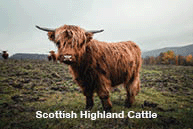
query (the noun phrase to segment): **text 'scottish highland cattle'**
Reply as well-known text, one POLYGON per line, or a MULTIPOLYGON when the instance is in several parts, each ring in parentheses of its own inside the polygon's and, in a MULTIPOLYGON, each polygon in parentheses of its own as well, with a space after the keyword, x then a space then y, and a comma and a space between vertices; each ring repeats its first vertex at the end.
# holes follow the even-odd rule
POLYGON ((43 28, 35 26, 40 29, 48 32, 48 38, 52 41, 57 45, 58 49, 58 54, 60 57, 60 61, 64 63, 69 65, 69 67, 74 79, 79 85, 82 89, 84 94, 86 97, 86 109, 92 109, 94 104, 93 99, 93 93, 96 92, 100 98, 103 106, 104 110, 108 111, 111 110, 112 106, 109 96, 109 92, 111 88, 123 83, 127 92, 126 102, 125 103, 127 107, 130 107, 134 100, 140 89, 140 85, 139 72, 141 65, 141 52, 139 47, 135 43, 131 41, 127 41, 115 43, 109 43, 98 41, 93 39, 93 34, 101 32, 104 30, 94 31, 87 31, 77 26, 69 25, 65 25, 56 29, 51 29, 43 28))

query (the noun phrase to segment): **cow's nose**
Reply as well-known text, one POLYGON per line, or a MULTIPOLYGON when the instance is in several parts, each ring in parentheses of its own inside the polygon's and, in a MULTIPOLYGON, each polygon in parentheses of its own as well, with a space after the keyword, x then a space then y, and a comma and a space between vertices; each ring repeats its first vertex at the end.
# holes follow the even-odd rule
POLYGON ((72 56, 70 55, 64 55, 63 58, 64 56, 64 61, 72 61, 72 56))

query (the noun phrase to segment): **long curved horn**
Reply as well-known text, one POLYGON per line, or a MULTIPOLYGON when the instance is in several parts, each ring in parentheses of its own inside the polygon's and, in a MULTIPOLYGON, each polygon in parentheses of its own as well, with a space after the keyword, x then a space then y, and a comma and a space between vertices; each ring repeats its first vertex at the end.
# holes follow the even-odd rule
POLYGON ((50 32, 54 32, 56 30, 54 29, 43 28, 36 25, 36 29, 37 28, 44 31, 50 32))
POLYGON ((103 30, 91 31, 87 31, 94 34, 97 33, 103 32, 105 30, 101 29, 103 30))

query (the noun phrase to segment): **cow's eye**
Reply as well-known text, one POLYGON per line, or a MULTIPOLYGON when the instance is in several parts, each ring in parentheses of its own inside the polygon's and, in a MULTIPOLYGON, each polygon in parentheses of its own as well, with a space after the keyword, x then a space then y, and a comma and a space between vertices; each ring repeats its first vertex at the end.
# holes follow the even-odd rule
POLYGON ((59 49, 60 45, 60 41, 59 40, 56 44, 56 45, 59 49))

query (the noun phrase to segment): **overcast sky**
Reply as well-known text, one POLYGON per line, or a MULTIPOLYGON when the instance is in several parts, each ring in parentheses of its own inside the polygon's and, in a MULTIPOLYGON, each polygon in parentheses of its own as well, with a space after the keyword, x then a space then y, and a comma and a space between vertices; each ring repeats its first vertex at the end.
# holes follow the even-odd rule
POLYGON ((1 0, 0 3, 1 7, 0 8, 0 50, 8 50, 9 54, 20 53, 47 53, 51 50, 57 50, 53 43, 48 40, 47 33, 39 30, 35 28, 35 25, 51 28, 57 28, 64 24, 77 25, 87 30, 91 30, 104 29, 104 32, 95 35, 94 38, 98 40, 112 42, 132 40, 138 44, 143 51, 173 46, 182 46, 190 44, 193 44, 193 0, 81 0, 10 0, 1 0))

